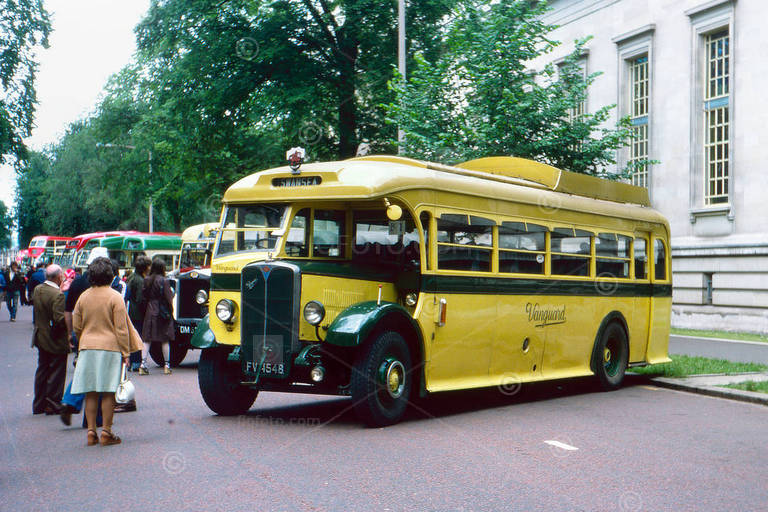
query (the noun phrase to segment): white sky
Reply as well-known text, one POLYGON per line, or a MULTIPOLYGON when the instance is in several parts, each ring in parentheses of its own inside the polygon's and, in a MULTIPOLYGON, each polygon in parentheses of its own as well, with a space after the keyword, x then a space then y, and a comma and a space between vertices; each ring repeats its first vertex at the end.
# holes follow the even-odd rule
MULTIPOLYGON (((69 123, 86 116, 95 107, 100 93, 110 76, 129 63, 135 51, 135 36, 133 30, 149 8, 150 0, 44 0, 45 7, 51 15, 53 31, 49 39, 50 49, 40 51, 38 55, 39 66, 36 85, 38 101, 35 123, 36 127, 26 142, 31 149, 39 150, 49 144, 57 141, 64 133, 69 123)), ((5 166, 0 169, 0 198, 10 209, 14 203, 15 177, 12 168, 5 166)))

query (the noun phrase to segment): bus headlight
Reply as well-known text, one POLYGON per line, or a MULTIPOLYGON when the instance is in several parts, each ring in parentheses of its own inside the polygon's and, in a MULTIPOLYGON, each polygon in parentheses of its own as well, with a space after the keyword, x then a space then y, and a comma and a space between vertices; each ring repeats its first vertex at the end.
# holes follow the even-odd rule
POLYGON ((217 303, 216 308, 216 315, 222 322, 229 323, 233 321, 235 310, 235 306, 234 302, 228 299, 222 299, 217 303))
POLYGON ((200 290, 196 293, 195 298, 195 302, 200 305, 201 305, 205 304, 208 300, 208 293, 204 290, 200 290))
POLYGON ((324 318, 325 314, 325 310, 323 305, 317 301, 309 301, 305 306, 303 312, 305 320, 311 325, 316 326, 320 324, 324 318))

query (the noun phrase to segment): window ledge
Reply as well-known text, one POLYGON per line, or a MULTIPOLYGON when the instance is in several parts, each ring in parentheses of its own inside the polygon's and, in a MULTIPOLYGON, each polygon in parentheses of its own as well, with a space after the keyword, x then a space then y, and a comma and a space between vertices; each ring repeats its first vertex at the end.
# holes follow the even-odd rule
POLYGON ((734 214, 732 206, 728 204, 724 205, 721 205, 689 210, 690 220, 691 224, 695 224, 698 218, 705 217, 726 216, 729 221, 734 221, 734 214))

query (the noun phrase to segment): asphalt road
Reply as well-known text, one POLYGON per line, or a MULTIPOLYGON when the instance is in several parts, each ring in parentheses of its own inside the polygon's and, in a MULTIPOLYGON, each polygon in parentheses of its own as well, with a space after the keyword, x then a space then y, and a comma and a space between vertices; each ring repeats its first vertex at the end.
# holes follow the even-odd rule
POLYGON ((768 364, 768 343, 762 342, 731 340, 696 337, 692 336, 670 335, 669 352, 673 354, 682 354, 692 356, 723 359, 736 362, 750 362, 768 364))
POLYGON ((657 388, 637 379, 614 393, 598 392, 589 379, 526 387, 511 397, 494 390, 443 394, 418 403, 401 424, 382 429, 364 429, 350 412, 349 398, 263 393, 246 416, 228 418, 213 416, 201 400, 196 383, 196 351, 170 377, 155 369, 149 376, 134 375, 139 411, 116 415, 115 431, 124 438, 122 446, 85 447, 85 430, 63 426, 56 416, 31 415, 32 385, 37 351, 29 348, 31 329, 29 308, 23 309, 18 323, 9 324, 4 307, 0 316, 0 340, 5 362, 0 377, 0 511, 53 510, 92 511, 252 510, 512 510, 573 511, 704 510, 747 511, 768 510, 768 408, 657 388))

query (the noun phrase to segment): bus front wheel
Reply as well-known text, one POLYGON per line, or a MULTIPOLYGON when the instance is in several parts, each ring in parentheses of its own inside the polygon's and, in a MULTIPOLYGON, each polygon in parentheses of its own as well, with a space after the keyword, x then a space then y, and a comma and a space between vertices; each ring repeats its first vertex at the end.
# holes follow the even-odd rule
POLYGON ((613 322, 606 326, 595 348, 593 366, 600 385, 606 390, 614 390, 620 387, 624 377, 628 361, 628 342, 626 334, 623 328, 617 322, 613 322))
POLYGON ((386 331, 376 336, 374 340, 360 352, 352 372, 351 385, 351 392, 356 414, 368 426, 377 427, 390 425, 398 422, 404 414, 407 407, 412 387, 412 369, 410 351, 404 338, 396 332, 386 331))
POLYGON ((217 348, 202 349, 198 367, 198 382, 202 397, 207 406, 214 412, 223 416, 227 416, 243 414, 249 410, 258 394, 259 391, 240 385, 240 377, 236 366, 227 362, 228 351, 217 348))

